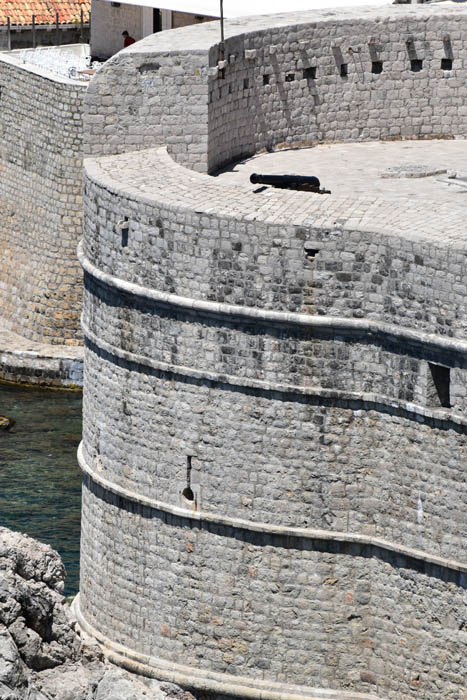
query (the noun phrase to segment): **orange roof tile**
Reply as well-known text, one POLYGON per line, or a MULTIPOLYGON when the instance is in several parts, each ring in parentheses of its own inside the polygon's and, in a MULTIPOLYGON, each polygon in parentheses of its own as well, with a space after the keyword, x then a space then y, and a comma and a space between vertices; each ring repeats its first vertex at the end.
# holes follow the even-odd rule
POLYGON ((0 0, 0 25, 6 25, 9 16, 11 25, 32 25, 32 15, 35 15, 35 20, 36 24, 55 24, 57 12, 59 14, 59 24, 71 24, 80 22, 80 14, 82 9, 84 13, 84 21, 89 22, 90 4, 90 0, 0 0))

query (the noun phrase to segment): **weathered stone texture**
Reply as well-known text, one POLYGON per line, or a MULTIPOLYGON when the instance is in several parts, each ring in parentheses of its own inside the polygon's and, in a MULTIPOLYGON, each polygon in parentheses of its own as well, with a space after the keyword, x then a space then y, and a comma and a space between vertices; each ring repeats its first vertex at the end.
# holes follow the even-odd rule
POLYGON ((174 367, 192 367, 206 374, 215 371, 224 376, 236 377, 239 382, 256 380, 274 385, 301 387, 304 392, 310 387, 349 392, 365 392, 436 408, 440 402, 428 396, 429 378, 427 372, 428 362, 452 366, 450 386, 450 407, 456 412, 463 413, 466 406, 465 384, 467 365, 462 353, 427 347, 415 338, 404 347, 399 340, 384 333, 373 333, 369 339, 363 331, 341 329, 336 339, 334 329, 325 326, 309 328, 281 322, 274 324, 255 319, 225 318, 214 314, 207 320, 201 313, 188 310, 169 311, 162 302, 156 305, 147 300, 135 300, 128 309, 126 295, 121 295, 116 305, 116 295, 104 285, 95 283, 86 275, 86 303, 83 319, 86 329, 93 337, 129 353, 134 353, 174 367))
POLYGON ((267 148, 304 146, 327 141, 449 137, 466 134, 466 88, 463 81, 465 38, 462 28, 463 9, 423 8, 386 7, 346 10, 288 14, 227 22, 224 58, 220 54, 218 25, 214 23, 164 34, 147 37, 118 56, 92 83, 93 106, 84 119, 88 154, 119 153, 165 142, 176 161, 196 170, 210 171, 231 160, 267 148), (454 60, 450 70, 443 69, 440 62, 446 58, 454 60), (119 74, 127 89, 124 93, 117 82, 119 74), (382 63, 382 72, 375 72, 374 63, 382 63), (413 61, 423 61, 418 70, 413 61))
POLYGON ((85 271, 84 329, 86 342, 83 443, 78 455, 85 475, 79 621, 95 631, 117 661, 157 675, 179 674, 185 685, 217 696, 351 698, 465 700, 466 520, 465 446, 467 385, 465 208, 455 202, 393 201, 374 196, 326 196, 284 191, 255 194, 249 187, 227 185, 200 172, 246 151, 332 139, 412 138, 465 135, 465 89, 456 72, 464 59, 465 8, 435 8, 345 11, 339 19, 332 14, 256 18, 227 26, 225 65, 217 65, 219 48, 214 26, 174 32, 144 40, 107 65, 92 84, 85 107, 86 151, 102 157, 86 160, 84 241, 78 252, 85 271), (448 73, 439 64, 451 45, 454 63, 448 73), (348 76, 340 74, 339 50, 348 64, 348 76), (128 104, 116 87, 129 84, 128 104), (383 72, 371 72, 371 62, 383 61, 383 72), (424 59, 422 71, 411 70, 411 61, 424 59), (191 93, 176 97, 180 84, 191 93), (168 149, 149 148, 161 140, 168 149))
MULTIPOLYGON (((466 441, 465 428, 448 420, 429 419, 391 405, 391 397, 383 396, 380 403, 365 401, 354 386, 354 398, 322 397, 315 385, 306 396, 274 392, 274 381, 269 392, 232 386, 228 379, 212 382, 147 370, 140 372, 138 365, 116 361, 88 346, 86 364, 84 406, 84 442, 86 459, 102 477, 128 490, 176 506, 183 502, 181 495, 187 480, 187 455, 191 455, 191 483, 197 486, 197 507, 203 511, 290 527, 306 527, 372 535, 456 560, 464 547, 467 534, 464 466, 461 459, 466 441)), ((331 358, 322 359, 322 372, 315 382, 330 384, 333 374, 340 374, 331 358)), ((390 367, 379 366, 380 373, 390 372, 390 367)), ((284 360, 284 372, 294 359, 284 360)))
MULTIPOLYGON (((85 154, 94 156, 140 150, 162 143, 169 143, 171 151, 193 164, 196 169, 206 170, 207 154, 207 130, 204 124, 207 111, 207 66, 205 57, 195 52, 174 56, 167 52, 161 54, 150 52, 134 55, 128 49, 116 55, 102 68, 89 87, 83 120, 85 137, 85 154)), ((145 45, 143 40, 137 45, 145 45)))
POLYGON ((48 546, 19 533, 0 528, 0 697, 4 700, 164 700, 171 697, 186 700, 193 700, 191 695, 170 684, 161 685, 156 681, 133 676, 106 663, 94 639, 83 640, 79 635, 72 614, 62 595, 66 571, 58 554, 48 546))
MULTIPOLYGON (((321 142, 444 137, 466 135, 465 110, 466 89, 461 80, 466 43, 459 27, 459 17, 427 15, 425 22, 414 14, 398 13, 394 7, 392 14, 387 13, 384 24, 377 18, 351 17, 345 22, 336 22, 335 16, 307 24, 298 23, 291 27, 249 32, 226 43, 227 68, 210 79, 210 101, 209 116, 210 132, 208 165, 211 170, 233 159, 253 154, 262 149, 309 146, 321 142), (452 70, 441 70, 441 58, 454 55, 452 70), (421 71, 415 72, 410 68, 413 57, 423 62, 421 71), (382 72, 374 73, 375 62, 382 63, 382 72)), ((216 59, 216 50, 211 48, 211 61, 216 59)))
POLYGON ((465 575, 440 570, 428 565, 419 567, 404 557, 394 557, 370 547, 275 537, 214 525, 200 524, 133 504, 87 482, 83 491, 83 585, 87 596, 81 598, 82 611, 92 624, 115 641, 148 656, 154 654, 174 663, 230 674, 241 684, 256 679, 330 688, 354 689, 376 693, 378 697, 462 700, 465 677, 465 659, 462 652, 465 575), (125 563, 121 551, 131 552, 131 559, 125 563), (108 578, 95 574, 105 566, 108 578))
POLYGON ((12 330, 30 339, 56 344, 76 344, 80 343, 79 319, 81 302, 80 271, 74 254, 81 230, 82 100, 85 89, 82 85, 58 81, 32 70, 25 69, 4 56, 0 60, 0 265, 0 299, 2 319, 12 330))
POLYGON ((246 188, 228 186, 210 177, 188 173, 158 151, 150 150, 144 153, 86 162, 84 254, 100 269, 119 278, 162 291, 197 299, 265 309, 378 320, 448 337, 464 338, 467 332, 467 262, 464 230, 467 223, 464 207, 437 207, 427 222, 426 205, 386 202, 376 198, 322 197, 298 192, 276 191, 263 201, 246 188), (123 235, 119 225, 126 217, 127 234, 123 235), (316 251, 312 259, 306 252, 310 247, 316 251))

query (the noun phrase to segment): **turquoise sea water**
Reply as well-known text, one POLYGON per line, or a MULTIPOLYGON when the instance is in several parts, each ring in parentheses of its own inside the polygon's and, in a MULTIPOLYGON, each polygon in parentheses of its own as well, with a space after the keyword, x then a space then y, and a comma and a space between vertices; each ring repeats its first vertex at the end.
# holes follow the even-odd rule
POLYGON ((0 431, 0 525, 26 533, 50 545, 60 553, 67 571, 66 595, 77 593, 79 582, 79 547, 80 525, 81 475, 77 462, 76 452, 81 436, 81 419, 82 397, 80 392, 57 391, 25 388, 0 383, 0 415, 15 419, 16 425, 9 431, 0 431))

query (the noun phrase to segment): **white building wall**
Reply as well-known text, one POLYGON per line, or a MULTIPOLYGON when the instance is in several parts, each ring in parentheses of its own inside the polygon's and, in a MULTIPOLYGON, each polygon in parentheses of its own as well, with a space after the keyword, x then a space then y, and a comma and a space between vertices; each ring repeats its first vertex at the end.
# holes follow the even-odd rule
MULTIPOLYGON (((125 29, 137 41, 146 36, 143 32, 144 23, 143 18, 143 9, 152 12, 152 8, 143 8, 139 6, 113 3, 102 0, 92 0, 91 17, 91 33, 90 37, 91 55, 105 60, 123 48, 123 38, 122 33, 125 29)), ((152 33, 152 24, 147 33, 152 33)))

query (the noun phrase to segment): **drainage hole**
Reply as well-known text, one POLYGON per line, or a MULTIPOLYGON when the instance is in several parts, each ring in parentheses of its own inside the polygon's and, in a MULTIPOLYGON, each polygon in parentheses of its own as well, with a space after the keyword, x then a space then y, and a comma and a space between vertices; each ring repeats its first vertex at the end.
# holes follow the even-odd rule
POLYGON ((182 493, 183 497, 187 500, 189 501, 193 501, 194 499, 194 493, 192 489, 188 486, 182 491, 182 493))

